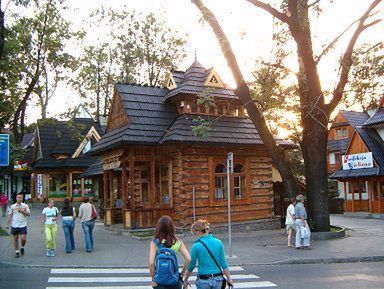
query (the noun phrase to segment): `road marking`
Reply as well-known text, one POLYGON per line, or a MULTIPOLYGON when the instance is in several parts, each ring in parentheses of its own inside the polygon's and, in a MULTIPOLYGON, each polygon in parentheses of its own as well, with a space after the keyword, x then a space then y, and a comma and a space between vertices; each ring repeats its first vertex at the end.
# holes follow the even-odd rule
MULTIPOLYGON (((149 269, 141 268, 60 268, 56 269, 51 269, 51 274, 135 274, 148 273, 149 275, 149 269)), ((234 267, 229 267, 230 272, 237 272, 245 270, 242 267, 238 266, 232 266, 234 267)))
MULTIPOLYGON (((48 283, 98 283, 96 282, 105 283, 110 283, 133 282, 151 282, 152 278, 144 276, 140 277, 133 276, 135 277, 49 277, 48 283)), ((237 275, 233 275, 231 276, 233 280, 254 279, 258 279, 259 277, 253 274, 241 274, 237 275)), ((196 276, 191 276, 190 278, 191 282, 196 280, 196 276)))
POLYGON ((261 288, 272 287, 276 287, 277 285, 271 282, 267 281, 263 281, 259 282, 247 282, 235 283, 235 288, 245 289, 252 288, 261 288))

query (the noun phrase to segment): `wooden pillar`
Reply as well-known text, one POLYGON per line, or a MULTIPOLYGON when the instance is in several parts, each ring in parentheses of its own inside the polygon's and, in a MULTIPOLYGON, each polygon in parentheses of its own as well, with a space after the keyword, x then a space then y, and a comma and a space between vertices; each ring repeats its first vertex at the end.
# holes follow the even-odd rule
POLYGON ((48 199, 50 196, 50 175, 48 174, 46 174, 46 196, 44 196, 48 199))
POLYGON ((115 199, 114 196, 113 179, 113 172, 111 169, 109 172, 109 188, 110 204, 110 208, 114 208, 115 199))
POLYGON ((373 210, 373 185, 372 187, 371 182, 367 181, 366 180, 367 194, 368 192, 369 206, 369 210, 372 214, 373 210))
POLYGON ((172 160, 170 160, 168 166, 168 184, 169 200, 169 204, 172 208, 173 206, 173 171, 172 160))
POLYGON ((108 207, 108 172, 104 170, 103 173, 103 188, 104 204, 104 209, 107 209, 108 207))
POLYGON ((73 174, 71 171, 69 174, 69 197, 72 201, 73 195, 73 174))
POLYGON ((84 190, 85 186, 84 185, 84 178, 81 178, 81 189, 83 199, 84 197, 84 190))
POLYGON ((123 210, 126 209, 127 197, 127 184, 126 161, 125 157, 124 157, 121 164, 122 172, 121 182, 122 202, 122 208, 123 210))
POLYGON ((155 166, 155 162, 153 159, 150 163, 150 198, 149 202, 152 207, 154 207, 156 203, 156 181, 155 166))
POLYGON ((347 211, 347 182, 344 181, 343 183, 344 193, 344 211, 347 211))
POLYGON ((135 163, 134 159, 130 158, 129 162, 130 176, 130 203, 131 209, 134 209, 135 207, 135 182, 134 184, 135 178, 135 170, 134 165, 135 167, 135 163))
POLYGON ((378 196, 377 200, 378 204, 378 212, 381 213, 382 213, 382 209, 381 196, 382 191, 381 193, 380 179, 379 181, 378 179, 377 184, 377 190, 378 196))
POLYGON ((355 197, 354 186, 354 182, 351 182, 352 196, 352 212, 355 212, 355 197))

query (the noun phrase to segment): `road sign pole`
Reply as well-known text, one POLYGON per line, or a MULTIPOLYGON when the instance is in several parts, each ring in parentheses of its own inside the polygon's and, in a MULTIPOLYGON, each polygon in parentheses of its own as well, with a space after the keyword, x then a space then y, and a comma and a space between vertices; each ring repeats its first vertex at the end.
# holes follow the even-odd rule
POLYGON ((232 244, 231 225, 231 195, 230 191, 231 191, 230 181, 230 177, 233 172, 233 154, 234 153, 230 152, 227 157, 227 192, 228 212, 228 232, 229 252, 229 256, 232 257, 232 244))

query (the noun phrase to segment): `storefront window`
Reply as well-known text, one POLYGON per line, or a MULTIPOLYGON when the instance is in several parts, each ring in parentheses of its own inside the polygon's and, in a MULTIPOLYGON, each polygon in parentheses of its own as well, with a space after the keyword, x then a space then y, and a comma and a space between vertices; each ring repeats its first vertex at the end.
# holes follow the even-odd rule
POLYGON ((93 184, 92 179, 88 178, 90 179, 84 179, 84 195, 91 196, 93 196, 93 184))
POLYGON ((163 204, 168 204, 170 203, 169 190, 169 184, 168 171, 168 167, 162 167, 160 170, 160 188, 162 199, 163 204))
POLYGON ((72 191, 73 197, 80 197, 82 196, 81 179, 80 177, 79 179, 79 175, 75 175, 74 173, 72 183, 72 191))
POLYGON ((50 197, 66 197, 67 195, 67 175, 63 174, 56 174, 58 175, 52 174, 49 178, 49 187, 50 197))

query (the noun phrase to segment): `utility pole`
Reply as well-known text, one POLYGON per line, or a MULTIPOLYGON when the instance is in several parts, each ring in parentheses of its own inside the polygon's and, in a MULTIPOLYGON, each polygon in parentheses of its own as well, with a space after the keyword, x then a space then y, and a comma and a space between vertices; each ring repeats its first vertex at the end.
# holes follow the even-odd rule
POLYGON ((229 252, 229 257, 232 257, 232 244, 231 225, 231 193, 230 178, 233 173, 233 153, 229 152, 227 156, 227 191, 228 211, 228 232, 229 252))

